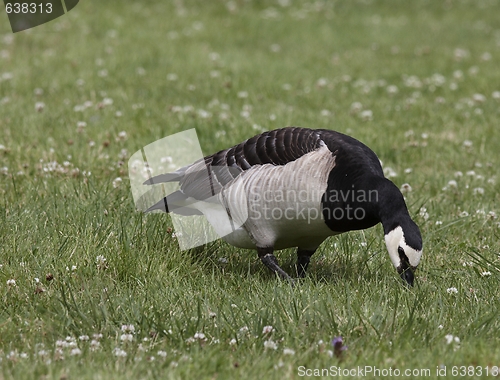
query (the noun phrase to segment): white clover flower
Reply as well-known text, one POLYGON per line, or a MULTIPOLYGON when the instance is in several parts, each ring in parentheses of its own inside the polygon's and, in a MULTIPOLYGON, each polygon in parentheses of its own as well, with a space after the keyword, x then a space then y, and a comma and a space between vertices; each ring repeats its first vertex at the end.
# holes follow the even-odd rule
POLYGON ((469 68, 468 73, 473 76, 478 74, 479 72, 479 67, 475 66, 473 66, 469 68))
POLYGON ((6 281, 6 284, 10 287, 14 287, 16 286, 16 282, 15 279, 10 279, 6 281))
POLYGON ((264 340, 264 345, 265 349, 269 349, 276 350, 278 348, 277 343, 271 340, 266 340, 265 342, 264 340))
POLYGON ((215 61, 220 60, 220 54, 215 52, 211 52, 209 55, 209 59, 212 61, 215 61))
POLYGON ((240 98, 248 98, 248 92, 246 91, 240 91, 237 93, 237 97, 240 98))
POLYGON ((6 356, 7 359, 10 360, 16 360, 18 356, 18 355, 17 351, 10 351, 6 356))
POLYGON ((398 87, 394 85, 391 85, 387 86, 386 91, 389 93, 387 94, 393 95, 398 93, 399 91, 398 87))
POLYGON ((419 215, 425 220, 427 220, 429 217, 429 215, 426 208, 425 207, 421 207, 419 211, 419 215))
POLYGON ((36 102, 35 105, 35 110, 38 112, 42 112, 45 108, 45 103, 41 102, 36 102))
POLYGON ((351 104, 350 109, 351 114, 355 114, 360 113, 363 107, 361 103, 359 102, 355 102, 351 104))
POLYGON ((158 352, 157 350, 157 354, 159 357, 166 358, 167 356, 167 352, 163 351, 164 350, 159 350, 158 352))
POLYGON ((407 183, 403 183, 401 187, 401 191, 404 193, 408 193, 412 191, 412 187, 407 183))
POLYGON ((388 178, 398 177, 397 176, 397 172, 393 169, 391 167, 387 167, 383 169, 384 173, 384 175, 388 178))
POLYGON ((200 332, 196 332, 193 337, 195 339, 202 340, 206 340, 205 334, 200 332))
POLYGON ((492 94, 492 98, 496 100, 500 100, 500 91, 494 91, 492 94))
POLYGON ((127 352, 118 347, 116 347, 113 351, 113 355, 117 357, 125 357, 127 356, 127 352))
POLYGON ((82 351, 78 348, 74 348, 70 351, 70 355, 73 356, 81 355, 82 351))
POLYGON ((487 97, 482 94, 476 93, 477 94, 473 94, 472 98, 474 102, 479 104, 480 103, 484 103, 487 99, 485 98, 487 97))
POLYGON ((433 85, 439 87, 443 85, 446 82, 446 78, 442 75, 438 73, 434 73, 429 79, 429 82, 433 85))
POLYGON ((177 74, 173 73, 169 73, 168 75, 167 73, 167 80, 172 81, 176 81, 178 78, 177 74))
POLYGON ((455 287, 451 287, 447 289, 447 293, 450 294, 456 294, 458 293, 458 289, 455 287))
POLYGON ((130 324, 125 324, 121 326, 121 331, 125 333, 128 333, 133 334, 135 332, 135 328, 134 325, 130 324))
POLYGON ((114 179, 112 183, 113 188, 117 188, 121 186, 122 182, 123 181, 121 177, 118 177, 114 179))
POLYGON ((124 334, 120 335, 120 340, 123 342, 132 342, 134 340, 134 336, 131 334, 124 334))
POLYGON ((90 339, 88 335, 82 335, 77 338, 81 341, 88 341, 90 339))
POLYGON ((487 52, 484 52, 481 56, 481 60, 484 61, 488 61, 492 59, 492 57, 491 53, 487 52))
POLYGON ((39 352, 38 350, 38 355, 42 357, 48 356, 49 354, 49 352, 45 350, 40 350, 39 352))
POLYGON ((246 326, 244 326, 240 328, 239 331, 241 333, 247 333, 249 330, 250 329, 246 326))
POLYGON ((459 48, 456 48, 454 51, 454 58, 458 61, 460 61, 468 57, 469 57, 470 54, 468 50, 463 49, 459 48))
POLYGON ((319 78, 316 83, 317 86, 320 87, 326 87, 328 84, 328 80, 325 78, 319 78))
POLYGON ((205 110, 201 109, 200 108, 197 112, 199 117, 203 119, 206 119, 211 117, 212 115, 211 113, 205 110))
POLYGON ((403 77, 403 81, 406 87, 415 88, 420 88, 422 87, 422 83, 420 79, 416 76, 414 75, 410 75, 412 76, 405 76, 403 77))
POLYGON ((56 348, 67 348, 68 346, 68 342, 65 340, 57 340, 55 344, 56 348))
POLYGON ((98 269, 106 269, 107 267, 107 259, 102 255, 98 255, 96 258, 96 262, 98 269))
POLYGON ((473 142, 469 140, 465 140, 463 143, 463 146, 466 148, 471 148, 473 144, 473 142))
POLYGON ((270 47, 271 52, 276 53, 280 52, 281 50, 281 46, 278 44, 272 44, 270 47))
POLYGON ((284 348, 283 350, 283 354, 285 355, 289 355, 291 356, 295 355, 295 351, 292 349, 288 348, 284 348))
POLYGON ((263 335, 268 334, 273 332, 274 330, 273 326, 267 325, 269 326, 264 326, 262 333, 263 335))
POLYGON ((474 195, 483 195, 485 191, 484 188, 478 187, 476 188, 474 188, 473 191, 474 195))
POLYGON ((490 276, 491 276, 491 272, 489 271, 483 271, 481 274, 481 276, 485 277, 490 276))
POLYGON ((120 131, 118 134, 117 139, 115 140, 120 141, 125 141, 127 138, 127 132, 125 131, 120 131))
POLYGON ((229 345, 236 345, 237 343, 236 339, 234 338, 233 338, 229 341, 229 345))
POLYGON ((10 80, 14 77, 12 73, 8 72, 3 73, 0 77, 1 80, 0 81, 3 80, 10 80))
POLYGON ((457 188, 458 186, 458 185, 457 181, 453 180, 449 180, 451 181, 448 181, 447 185, 448 187, 457 188))
POLYGON ((454 346, 458 346, 460 342, 460 338, 452 335, 453 334, 447 334, 445 337, 446 343, 449 345, 453 343, 456 345, 454 346))
POLYGON ((370 110, 363 110, 360 114, 360 118, 364 121, 369 121, 373 120, 373 112, 370 110))

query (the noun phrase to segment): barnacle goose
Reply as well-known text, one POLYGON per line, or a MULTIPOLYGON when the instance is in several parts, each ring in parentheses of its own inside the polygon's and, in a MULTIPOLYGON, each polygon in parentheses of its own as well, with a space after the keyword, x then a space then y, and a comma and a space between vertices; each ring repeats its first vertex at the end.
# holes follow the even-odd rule
POLYGON ((273 251, 297 246, 297 276, 303 277, 312 256, 320 244, 328 237, 349 231, 369 228, 381 222, 384 230, 386 247, 393 265, 406 283, 413 286, 414 272, 420 261, 422 253, 422 238, 418 227, 410 217, 403 196, 397 187, 385 177, 378 157, 370 148, 350 136, 330 130, 288 127, 262 133, 228 149, 220 151, 172 173, 162 174, 151 178, 143 184, 150 185, 165 182, 179 182, 180 189, 167 196, 146 211, 159 210, 187 215, 205 215, 217 230, 217 222, 212 213, 211 203, 219 203, 233 219, 238 212, 246 217, 229 232, 221 232, 219 236, 229 243, 240 248, 256 249, 259 257, 266 266, 283 278, 290 279, 289 275, 280 267, 273 251))

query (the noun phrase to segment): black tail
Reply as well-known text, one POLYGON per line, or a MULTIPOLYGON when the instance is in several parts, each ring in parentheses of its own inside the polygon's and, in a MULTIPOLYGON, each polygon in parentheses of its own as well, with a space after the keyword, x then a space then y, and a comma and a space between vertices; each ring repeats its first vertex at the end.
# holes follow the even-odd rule
POLYGON ((148 208, 145 212, 149 212, 157 210, 160 210, 167 213, 171 212, 180 215, 184 216, 203 215, 200 211, 185 205, 181 206, 176 204, 180 201, 184 201, 188 198, 181 191, 177 191, 163 198, 158 202, 152 206, 148 208))
POLYGON ((145 185, 150 185, 168 182, 177 182, 182 178, 183 174, 178 173, 174 172, 175 173, 167 173, 163 174, 153 177, 150 178, 143 183, 145 185))

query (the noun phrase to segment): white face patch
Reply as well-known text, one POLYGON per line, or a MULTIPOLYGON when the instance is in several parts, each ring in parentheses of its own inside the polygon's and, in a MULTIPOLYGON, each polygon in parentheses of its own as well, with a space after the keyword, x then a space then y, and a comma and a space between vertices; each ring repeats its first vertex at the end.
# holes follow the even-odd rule
POLYGON ((393 265, 397 268, 401 265, 401 260, 399 256, 398 249, 400 247, 403 249, 409 261, 409 263, 412 267, 416 267, 419 263, 422 255, 422 251, 414 249, 406 244, 403 229, 399 226, 385 235, 385 240, 388 252, 393 265))

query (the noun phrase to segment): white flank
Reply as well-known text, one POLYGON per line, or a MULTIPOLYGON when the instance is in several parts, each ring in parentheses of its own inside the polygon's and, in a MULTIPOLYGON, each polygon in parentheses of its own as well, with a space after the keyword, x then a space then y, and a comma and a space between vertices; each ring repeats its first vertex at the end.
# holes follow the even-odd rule
MULTIPOLYGON (((226 185, 219 195, 219 202, 224 205, 237 227, 234 233, 219 235, 230 244, 243 248, 254 248, 258 246, 272 246, 277 249, 299 246, 304 249, 315 249, 327 237, 335 234, 326 225, 323 218, 321 204, 321 196, 326 192, 328 176, 335 165, 335 158, 325 145, 321 148, 285 165, 277 166, 268 164, 252 167, 226 185)), ((215 229, 217 223, 207 210, 201 210, 215 229)))

